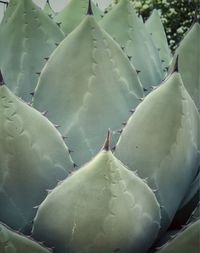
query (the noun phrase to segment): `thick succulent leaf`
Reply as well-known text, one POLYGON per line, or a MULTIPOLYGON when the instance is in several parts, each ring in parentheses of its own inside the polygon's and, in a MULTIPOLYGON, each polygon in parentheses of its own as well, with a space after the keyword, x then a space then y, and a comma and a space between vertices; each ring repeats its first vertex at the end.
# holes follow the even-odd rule
POLYGON ((17 7, 17 6, 20 2, 20 0, 9 0, 8 3, 9 3, 6 8, 6 11, 4 13, 3 20, 2 18, 1 25, 3 25, 5 23, 7 23, 12 14, 17 7))
POLYGON ((127 0, 121 0, 108 14, 107 13, 101 21, 100 24, 124 49, 127 55, 131 57, 131 61, 133 64, 140 72, 139 76, 142 83, 145 88, 148 89, 153 85, 159 84, 163 78, 164 73, 163 72, 162 66, 158 50, 153 43, 152 39, 141 19, 137 15, 134 9, 132 4, 127 0))
POLYGON ((64 179, 68 173, 67 169, 71 169, 73 164, 67 148, 63 141, 62 137, 52 124, 40 113, 23 102, 12 94, 7 87, 4 85, 0 87, 0 207, 0 220, 15 229, 24 228, 30 224, 36 211, 32 207, 39 205, 46 195, 46 190, 55 186, 59 180, 64 179))
POLYGON ((57 252, 62 253, 68 252, 79 253, 105 253, 114 252, 129 253, 134 252, 141 253, 145 252, 153 243, 156 237, 160 227, 160 209, 157 201, 153 193, 143 180, 138 177, 131 171, 124 167, 122 163, 114 157, 110 150, 101 150, 93 159, 58 186, 51 192, 39 207, 34 223, 33 233, 37 239, 46 241, 56 246, 57 252))
POLYGON ((194 223, 179 233, 177 235, 174 239, 165 244, 160 250, 156 251, 158 253, 188 253, 190 252, 195 253, 199 253, 200 247, 199 243, 200 235, 200 220, 199 220, 194 223))
POLYGON ((200 42, 200 25, 199 23, 195 23, 189 31, 181 42, 179 46, 176 51, 173 62, 172 63, 172 70, 175 63, 175 61, 177 54, 179 57, 178 64, 180 73, 185 87, 190 95, 193 99, 199 111, 200 107, 200 46, 199 48, 200 42))
POLYGON ((50 253, 50 251, 43 247, 39 244, 32 240, 27 238, 26 237, 15 232, 7 228, 5 225, 1 224, 0 225, 0 252, 3 253, 50 253))
POLYGON ((0 56, 1 54, 0 63, 1 69, 5 80, 10 89, 17 95, 27 101, 30 101, 32 97, 30 94, 34 89, 36 85, 39 73, 46 62, 44 58, 49 56, 52 51, 57 47, 55 43, 59 43, 64 37, 58 26, 48 17, 43 12, 43 11, 30 0, 20 0, 18 1, 10 1, 11 7, 8 7, 9 17, 6 22, 3 22, 0 29, 0 56))
MULTIPOLYGON (((129 110, 134 107, 139 103, 139 98, 143 96, 143 92, 137 74, 122 51, 109 35, 100 28, 96 22, 93 16, 87 16, 84 20, 60 45, 52 55, 43 70, 40 77, 35 93, 33 104, 40 111, 48 111, 48 116, 51 121, 61 126, 59 129, 63 135, 68 137, 68 143, 71 149, 74 151, 72 155, 76 163, 80 165, 87 161, 98 152, 105 134, 108 128, 116 130, 121 128, 123 122, 127 120, 130 115, 129 110), (71 63, 66 65, 66 59, 71 63)), ((115 144, 119 134, 111 139, 115 144)))
MULTIPOLYGON (((67 35, 75 29, 81 22, 84 18, 87 13, 88 5, 89 0, 69 0, 69 1, 64 9, 57 15, 56 15, 54 19, 57 23, 61 23, 60 26, 61 28, 64 32, 67 35)), ((103 13, 102 12, 93 2, 91 2, 94 15, 97 21, 99 21, 100 20, 103 13)))
POLYGON ((129 120, 120 138, 116 147, 116 156, 130 168, 137 171, 142 178, 147 178, 147 181, 151 187, 157 191, 155 193, 162 207, 162 226, 164 230, 167 227, 175 214, 183 198, 197 173, 199 162, 199 134, 200 124, 198 112, 191 98, 184 87, 179 73, 175 72, 169 78, 165 80, 161 86, 149 94, 141 104, 137 108, 135 112, 129 120))
POLYGON ((199 218, 200 220, 200 199, 196 207, 192 213, 190 217, 187 222, 188 225, 189 223, 197 221, 199 218))
POLYGON ((199 190, 200 192, 200 172, 198 172, 198 173, 191 185, 189 190, 188 191, 188 192, 183 200, 181 204, 181 208, 188 204, 191 200, 197 193, 199 190))
POLYGON ((179 229, 185 224, 191 215, 191 214, 197 205, 200 199, 200 174, 199 172, 190 186, 186 194, 179 207, 179 209, 176 214, 170 227, 174 229, 178 228, 179 229))
POLYGON ((46 3, 43 10, 45 14, 46 14, 51 18, 53 18, 56 14, 52 8, 50 4, 49 0, 46 0, 46 3))
POLYGON ((158 10, 154 9, 151 15, 147 20, 145 24, 148 31, 152 36, 152 39, 157 48, 158 48, 161 50, 159 51, 160 57, 163 63, 163 67, 165 68, 165 72, 167 70, 170 64, 172 57, 170 49, 168 44, 167 39, 163 25, 159 15, 158 10))

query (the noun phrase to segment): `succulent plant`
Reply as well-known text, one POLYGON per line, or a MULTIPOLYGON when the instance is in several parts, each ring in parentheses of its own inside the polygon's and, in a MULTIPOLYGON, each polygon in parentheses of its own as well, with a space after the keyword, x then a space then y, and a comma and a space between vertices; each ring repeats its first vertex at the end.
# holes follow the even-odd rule
MULTIPOLYGON (((87 11, 88 5, 88 0, 78 0, 80 1, 74 0, 69 0, 69 1, 64 9, 57 15, 54 17, 55 22, 59 23, 61 28, 64 32, 67 35, 75 29, 81 22, 85 17, 85 15, 87 11)), ((91 3, 95 18, 98 20, 100 20, 103 13, 102 12, 91 0, 91 3)))
POLYGON ((159 14, 158 10, 154 9, 151 15, 147 20, 145 23, 145 25, 147 29, 152 36, 152 39, 157 48, 159 48, 159 52, 161 60, 163 64, 165 71, 167 71, 169 66, 172 59, 172 57, 170 49, 168 44, 167 39, 163 25, 161 20, 159 14))
POLYGON ((199 249, 200 243, 199 245, 200 231, 200 219, 194 223, 185 228, 183 231, 178 233, 176 237, 165 244, 160 250, 156 251, 156 253, 186 253, 190 252, 195 253, 199 253, 199 249))
POLYGON ((139 253, 144 252, 151 246, 156 237, 160 227, 160 208, 153 193, 146 183, 129 170, 118 160, 113 155, 109 149, 109 132, 102 150, 89 162, 55 188, 47 197, 39 207, 34 223, 34 228, 33 233, 37 239, 49 242, 56 247, 56 252, 63 253, 67 252, 80 253, 96 253, 123 252, 121 253, 135 252, 139 253))
POLYGON ((47 61, 43 58, 49 57, 50 53, 57 47, 56 43, 58 43, 64 38, 64 34, 60 30, 58 26, 48 17, 43 13, 41 9, 30 0, 11 0, 10 2, 3 21, 0 27, 0 67, 5 80, 9 87, 17 96, 21 97, 26 101, 30 101, 32 97, 31 94, 33 92, 37 82, 38 76, 42 68, 47 61))
POLYGON ((154 85, 158 85, 162 81, 164 74, 158 50, 153 43, 152 39, 141 19, 137 15, 134 9, 132 4, 127 0, 120 0, 120 2, 109 12, 104 17, 100 22, 100 25, 119 43, 126 53, 137 70, 140 71, 139 76, 142 83, 144 87, 150 91, 150 87, 154 85))
POLYGON ((200 70, 199 72, 200 66, 199 56, 200 54, 200 46, 199 48, 200 40, 200 25, 197 21, 194 24, 185 36, 183 40, 180 43, 180 44, 175 53, 174 59, 172 65, 172 70, 175 63, 175 59, 178 54, 179 56, 178 64, 179 68, 179 71, 181 75, 184 85, 190 95, 193 99, 199 111, 200 107, 200 70))
MULTIPOLYGON (((60 126, 59 130, 63 135, 68 137, 68 143, 73 152, 72 157, 77 164, 81 165, 91 159, 98 151, 105 133, 109 127, 114 131, 121 129, 122 123, 128 119, 131 109, 137 106, 143 96, 143 92, 142 87, 135 70, 130 64, 128 59, 117 44, 112 39, 108 34, 101 29, 90 12, 90 7, 88 14, 77 28, 65 39, 53 53, 42 71, 35 93, 33 101, 33 106, 40 111, 48 111, 48 118, 60 126), (70 64, 65 64, 67 58, 70 64)), ((112 138, 112 144, 115 144, 119 134, 115 134, 112 138)))
POLYGON ((73 163, 66 146, 61 136, 52 123, 49 122, 47 118, 33 108, 32 108, 16 97, 1 81, 0 92, 0 181, 0 220, 15 229, 26 229, 32 221, 36 211, 32 208, 39 204, 46 195, 46 190, 55 186, 59 180, 63 179, 68 175, 69 171, 73 166, 73 163))
POLYGON ((19 234, 7 228, 8 227, 0 223, 0 252, 3 253, 50 253, 50 251, 34 241, 25 237, 25 236, 19 234))
POLYGON ((137 170, 138 175, 142 178, 146 178, 151 188, 156 190, 155 194, 162 208, 162 228, 166 229, 170 223, 197 173, 199 164, 199 136, 200 124, 198 112, 191 98, 184 87, 179 73, 175 72, 163 82, 163 84, 149 94, 141 104, 137 107, 135 112, 130 118, 116 146, 115 156, 132 170, 137 170))
POLYGON ((0 26, 0 65, 5 81, 0 73, 0 253, 177 253, 199 253, 200 245, 200 122, 199 61, 200 29, 198 7, 193 25, 181 42, 176 52, 172 56, 167 43, 166 37, 158 11, 154 10, 145 25, 141 16, 136 13, 134 7, 138 8, 139 1, 117 0, 102 14, 96 0, 70 0, 64 9, 57 14, 52 10, 48 0, 43 11, 30 0, 10 0, 0 26), (98 152, 107 129, 109 129, 103 148, 98 152), (30 235, 31 231, 40 244, 24 234, 30 235))

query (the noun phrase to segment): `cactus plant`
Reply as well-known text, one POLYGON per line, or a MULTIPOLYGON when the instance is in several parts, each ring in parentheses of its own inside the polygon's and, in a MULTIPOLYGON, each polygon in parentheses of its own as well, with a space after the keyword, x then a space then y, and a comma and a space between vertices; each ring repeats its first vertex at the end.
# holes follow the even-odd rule
POLYGON ((144 252, 149 248, 155 239, 159 230, 160 224, 160 208, 152 191, 142 180, 129 170, 118 160, 113 155, 109 149, 109 132, 102 150, 89 162, 64 181, 51 192, 39 207, 34 223, 34 228, 33 233, 36 238, 49 242, 56 247, 56 252, 63 253, 67 252, 80 253, 96 253, 123 252, 121 253, 135 252, 139 253, 144 252))
MULTIPOLYGON (((54 52, 45 66, 41 74, 35 93, 33 101, 33 106, 40 111, 47 110, 49 119, 60 126, 59 130, 63 135, 68 136, 68 143, 73 152, 72 157, 77 164, 81 165, 97 153, 101 145, 101 141, 105 132, 110 127, 114 132, 122 127, 122 123, 127 120, 130 114, 129 110, 136 106, 143 95, 143 91, 139 80, 137 74, 120 48, 112 39, 108 34, 101 29, 90 12, 90 7, 88 14, 81 23, 59 46, 54 52), (65 64, 67 58, 70 64, 65 64)), ((112 143, 116 143, 119 134, 112 137, 112 143)))
POLYGON ((0 223, 0 252, 3 253, 50 253, 50 251, 46 248, 42 247, 39 243, 34 242, 33 240, 29 239, 24 236, 9 229, 4 225, 0 223))
MULTIPOLYGON (((64 31, 65 35, 67 35, 75 29, 81 22, 84 18, 87 11, 88 5, 88 0, 78 0, 80 1, 74 0, 70 0, 67 4, 65 8, 57 15, 54 17, 55 22, 60 23, 60 26, 63 31, 64 31)), ((98 20, 100 20, 103 13, 102 12, 91 0, 92 7, 94 14, 95 18, 98 20)))
POLYGON ((117 144, 115 155, 132 170, 137 170, 139 176, 143 178, 147 178, 147 181, 152 188, 157 190, 155 193, 162 207, 162 226, 165 230, 169 225, 195 176, 196 176, 199 164, 199 136, 200 124, 198 112, 191 98, 184 87, 179 73, 176 68, 169 78, 166 79, 161 86, 149 94, 141 104, 137 108, 135 112, 130 118, 117 144))
POLYGON ((160 58, 158 50, 153 43, 152 39, 147 31, 143 22, 137 15, 131 3, 127 0, 120 0, 120 2, 109 12, 104 17, 100 22, 100 25, 123 47, 125 52, 130 58, 131 62, 137 70, 141 71, 139 74, 140 79, 144 87, 150 91, 149 88, 154 85, 158 85, 162 80, 164 75, 160 58))
POLYGON ((56 43, 59 43, 64 37, 58 26, 48 17, 43 13, 41 9, 30 0, 11 0, 8 8, 5 15, 5 18, 0 28, 0 52, 1 56, 0 61, 0 66, 5 80, 9 87, 17 96, 21 97, 26 101, 30 101, 32 98, 31 93, 33 92, 36 85, 39 73, 46 62, 44 58, 49 57, 50 53, 57 47, 56 43))
POLYGON ((46 195, 46 190, 55 186, 59 180, 63 179, 68 175, 69 171, 73 166, 73 163, 66 146, 61 136, 52 123, 49 122, 46 117, 20 100, 1 82, 0 91, 0 180, 0 220, 15 229, 27 229, 31 222, 36 212, 33 207, 39 204, 46 195))

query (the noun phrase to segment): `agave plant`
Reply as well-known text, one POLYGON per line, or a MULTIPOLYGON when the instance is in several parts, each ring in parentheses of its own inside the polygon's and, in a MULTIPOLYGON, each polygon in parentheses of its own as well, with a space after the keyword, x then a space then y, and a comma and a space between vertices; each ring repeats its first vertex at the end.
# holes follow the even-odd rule
POLYGON ((94 2, 83 0, 70 0, 64 9, 59 13, 55 13, 48 0, 43 11, 30 0, 10 0, 0 27, 0 68, 2 72, 0 76, 0 253, 133 253, 199 253, 200 217, 199 181, 200 177, 200 158, 199 73, 199 22, 197 17, 173 55, 169 50, 163 27, 156 9, 145 23, 135 10, 131 1, 121 0, 103 15, 94 2), (108 129, 106 140, 101 150, 101 145, 108 129), (43 241, 51 250, 36 241, 43 241))

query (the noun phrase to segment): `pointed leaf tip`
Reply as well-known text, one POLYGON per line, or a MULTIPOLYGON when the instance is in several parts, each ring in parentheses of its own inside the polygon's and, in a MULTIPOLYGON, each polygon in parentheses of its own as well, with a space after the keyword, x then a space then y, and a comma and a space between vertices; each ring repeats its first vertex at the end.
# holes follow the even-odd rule
POLYGON ((0 86, 1 86, 5 84, 3 78, 1 71, 0 72, 0 86))
POLYGON ((109 151, 110 149, 110 128, 107 133, 106 139, 102 148, 102 150, 109 151))
POLYGON ((173 69, 172 72, 172 73, 176 72, 180 72, 179 71, 178 65, 179 55, 177 55, 175 60, 175 64, 173 69))
POLYGON ((92 7, 91 2, 91 0, 89 0, 88 5, 87 15, 93 15, 92 7))

